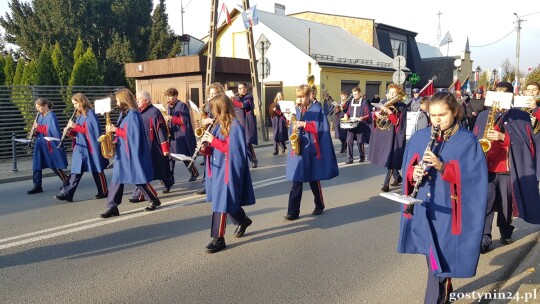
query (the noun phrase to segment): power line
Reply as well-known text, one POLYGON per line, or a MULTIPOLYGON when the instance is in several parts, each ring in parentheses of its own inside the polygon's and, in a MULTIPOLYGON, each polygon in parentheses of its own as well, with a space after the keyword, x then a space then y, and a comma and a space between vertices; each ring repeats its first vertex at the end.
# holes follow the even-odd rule
POLYGON ((488 44, 476 46, 470 46, 471 48, 474 47, 484 47, 492 45, 499 42, 507 37, 515 31, 515 28, 513 29, 507 34, 501 38, 496 41, 493 42, 488 44))

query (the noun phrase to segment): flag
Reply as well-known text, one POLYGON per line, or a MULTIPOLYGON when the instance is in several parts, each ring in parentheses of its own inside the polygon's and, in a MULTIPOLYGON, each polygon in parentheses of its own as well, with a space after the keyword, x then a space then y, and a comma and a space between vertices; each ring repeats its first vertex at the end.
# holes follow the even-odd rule
POLYGON ((225 3, 223 3, 222 8, 222 10, 225 14, 227 20, 227 24, 231 24, 231 21, 230 14, 227 7, 225 3))
POLYGON ((461 83, 459 79, 457 79, 454 85, 454 90, 455 92, 460 91, 461 91, 461 83))
POLYGON ((470 83, 468 77, 463 84, 462 87, 463 90, 469 93, 471 93, 470 83))
POLYGON ((433 80, 429 80, 428 84, 421 89, 419 93, 421 97, 428 96, 428 97, 433 95, 434 93, 434 89, 433 80))
POLYGON ((448 31, 441 42, 440 45, 441 46, 448 44, 452 42, 453 42, 452 38, 449 31, 448 31))
POLYGON ((258 24, 258 14, 256 9, 256 5, 255 5, 247 10, 245 10, 242 14, 243 21, 244 23, 244 27, 247 29, 257 24, 258 24))

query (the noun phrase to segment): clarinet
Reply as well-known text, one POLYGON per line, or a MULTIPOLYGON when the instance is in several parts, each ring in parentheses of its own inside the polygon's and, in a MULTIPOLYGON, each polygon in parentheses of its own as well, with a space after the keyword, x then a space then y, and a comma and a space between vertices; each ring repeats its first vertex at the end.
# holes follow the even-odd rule
MULTIPOLYGON (((187 167, 187 168, 190 172, 195 163, 196 159, 200 153, 201 148, 207 143, 203 142, 202 141, 201 139, 197 144, 195 151, 192 157, 190 162, 187 167)), ((205 131, 205 133, 210 131, 213 127, 215 123, 216 120, 214 118, 214 121, 208 125, 205 131)))
POLYGON ((27 139, 30 140, 27 145, 27 149, 30 149, 34 140, 34 133, 36 129, 36 127, 34 127, 34 124, 37 123, 38 118, 40 114, 39 111, 38 111, 35 118, 34 123, 33 122, 32 127, 28 135, 27 139))
MULTIPOLYGON (((69 130, 66 128, 63 133, 58 145, 57 148, 61 148, 62 144, 63 144, 63 140, 64 140, 69 130)), ((74 117, 77 111, 77 109, 75 109, 72 115, 68 121, 68 123, 73 120, 74 117)))
MULTIPOLYGON (((438 144, 437 138, 440 132, 440 126, 435 126, 432 131, 429 142, 424 152, 424 155, 433 150, 438 144)), ((410 197, 416 198, 419 190, 420 184, 422 184, 423 176, 415 182, 413 190, 410 197)), ((414 209, 414 204, 409 204, 403 213, 413 215, 414 209)), ((420 164, 424 173, 424 174, 429 171, 427 164, 422 160, 420 164)))

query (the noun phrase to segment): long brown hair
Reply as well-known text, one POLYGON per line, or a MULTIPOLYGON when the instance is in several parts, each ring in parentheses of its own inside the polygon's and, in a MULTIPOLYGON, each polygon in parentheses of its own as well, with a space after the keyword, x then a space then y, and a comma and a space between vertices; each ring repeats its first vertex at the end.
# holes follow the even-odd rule
POLYGON ((446 92, 437 92, 429 99, 427 104, 428 108, 432 104, 440 103, 445 104, 449 107, 448 108, 455 116, 456 121, 461 121, 464 115, 463 111, 463 107, 454 95, 450 93, 446 92))
POLYGON ((211 111, 218 123, 219 122, 221 126, 220 133, 224 136, 229 136, 232 122, 235 117, 234 107, 232 102, 229 97, 223 93, 219 93, 210 100, 210 107, 211 111))
POLYGON ((88 110, 93 109, 93 106, 85 95, 81 93, 77 93, 72 96, 72 101, 76 101, 78 104, 82 105, 82 110, 78 109, 77 112, 78 115, 82 115, 80 114, 86 115, 88 111, 88 110))
POLYGON ((119 100, 119 106, 121 110, 138 109, 135 96, 133 94, 129 89, 123 88, 115 92, 115 97, 118 102, 119 100))

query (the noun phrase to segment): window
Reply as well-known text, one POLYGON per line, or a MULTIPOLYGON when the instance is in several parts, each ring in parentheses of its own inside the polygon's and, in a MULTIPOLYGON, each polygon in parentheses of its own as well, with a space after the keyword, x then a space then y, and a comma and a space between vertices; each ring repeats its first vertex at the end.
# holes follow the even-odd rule
POLYGON ((401 40, 391 39, 392 50, 394 55, 394 58, 399 55, 403 56, 406 58, 407 58, 406 53, 406 42, 401 40))

